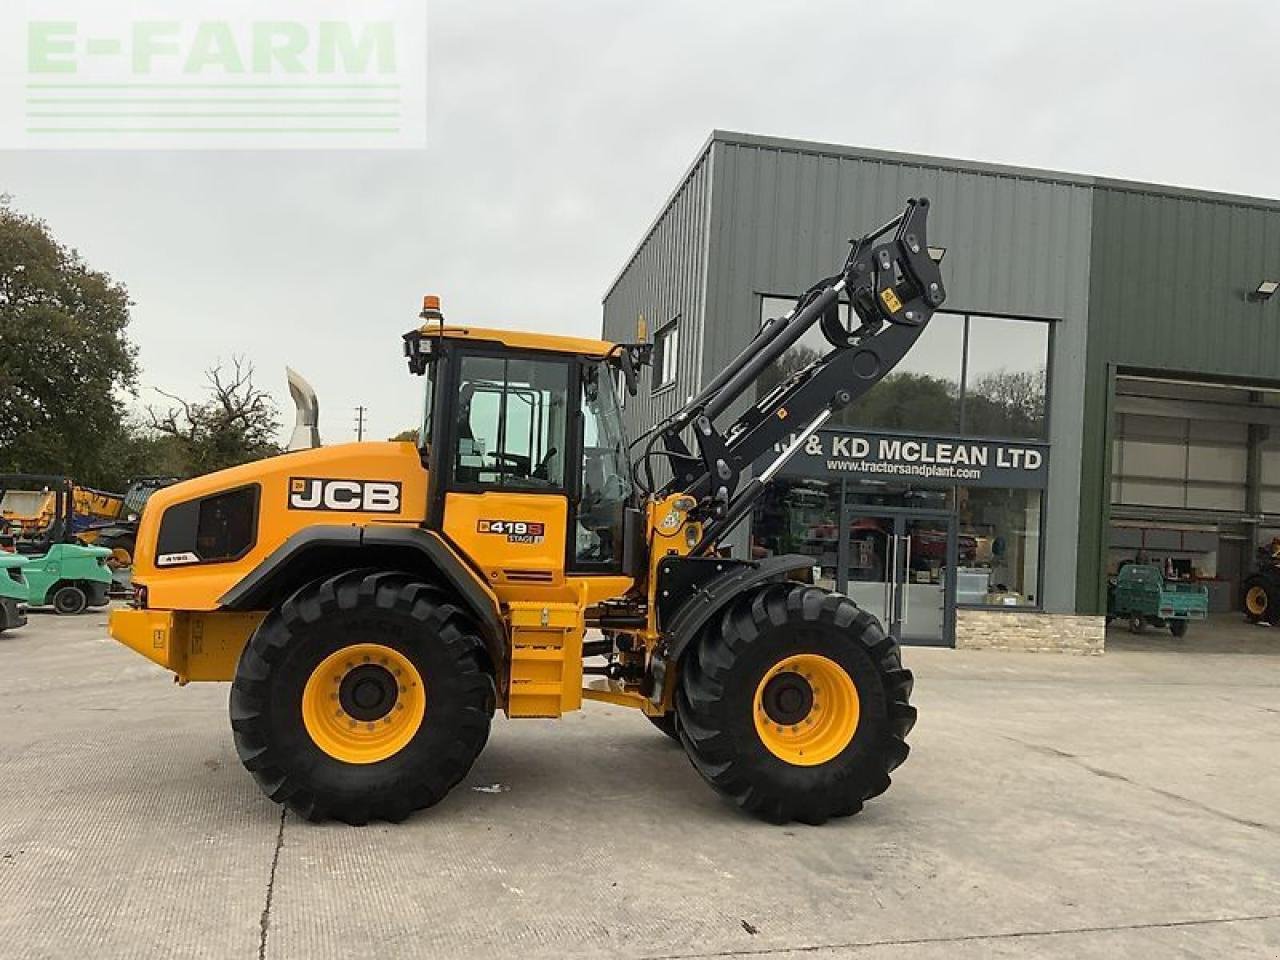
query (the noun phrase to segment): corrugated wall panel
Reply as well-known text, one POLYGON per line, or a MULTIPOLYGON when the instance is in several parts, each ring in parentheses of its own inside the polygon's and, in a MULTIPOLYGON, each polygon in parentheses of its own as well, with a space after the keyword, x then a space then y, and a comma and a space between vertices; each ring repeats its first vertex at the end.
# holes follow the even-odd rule
POLYGON ((949 292, 947 309, 1056 320, 1050 376, 1051 477, 1047 500, 1045 603, 1050 610, 1074 609, 1080 454, 1083 408, 1079 386, 1084 374, 1089 279, 1091 186, 1084 178, 972 169, 963 164, 922 158, 876 156, 865 151, 719 132, 712 147, 715 179, 709 248, 704 378, 723 366, 748 340, 759 321, 760 294, 794 295, 838 268, 847 252, 847 238, 894 217, 908 196, 927 195, 932 201, 930 244, 948 247, 943 269, 949 292))
POLYGON ((633 436, 674 411, 700 386, 705 293, 707 224, 711 191, 711 156, 709 148, 696 161, 604 298, 603 338, 617 342, 635 342, 638 317, 644 316, 650 337, 673 318, 680 316, 680 348, 675 386, 652 392, 652 369, 641 373, 638 396, 626 398, 625 413, 629 429, 633 436))
POLYGON ((1265 384, 1280 385, 1280 301, 1253 303, 1246 296, 1264 279, 1280 279, 1280 206, 1272 202, 1101 185, 1095 189, 1085 414, 1089 429, 1082 459, 1079 595, 1098 610, 1104 602, 1102 579, 1107 519, 1107 408, 1110 371, 1119 366, 1199 377, 1249 378, 1265 384))

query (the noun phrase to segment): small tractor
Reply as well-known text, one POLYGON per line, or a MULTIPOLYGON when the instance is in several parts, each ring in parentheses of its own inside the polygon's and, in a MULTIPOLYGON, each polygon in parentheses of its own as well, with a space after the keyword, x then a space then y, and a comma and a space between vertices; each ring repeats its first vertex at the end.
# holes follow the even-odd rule
POLYGON ((1255 570, 1242 582, 1241 601, 1246 617, 1250 622, 1275 625, 1280 619, 1280 538, 1273 538, 1267 546, 1258 547, 1255 570))
POLYGON ((231 681, 230 720, 238 755, 267 796, 309 819, 397 821, 438 801, 466 775, 488 738, 492 715, 548 718, 581 708, 584 698, 634 708, 682 745, 698 774, 741 809, 770 821, 819 823, 852 814, 890 785, 890 774, 907 757, 913 681, 894 639, 846 596, 815 586, 809 556, 731 557, 728 539, 781 466, 837 411, 863 396, 901 360, 945 298, 925 237, 928 201, 920 198, 883 226, 855 241, 839 272, 812 285, 789 314, 765 322, 745 349, 675 413, 631 441, 624 434, 619 391, 634 392, 651 347, 446 324, 436 297, 425 298, 421 324, 402 338, 409 370, 426 381, 419 441, 351 444, 298 451, 179 483, 153 494, 138 531, 132 607, 113 610, 109 629, 117 640, 188 681, 231 681), (760 377, 817 324, 831 349, 757 398, 760 377))
POLYGON ((0 500, 19 500, 28 493, 37 494, 49 503, 46 523, 35 531, 24 523, 17 523, 0 536, 0 550, 17 554, 27 561, 20 569, 27 583, 27 603, 32 607, 50 606, 60 615, 78 614, 91 607, 101 607, 107 603, 113 575, 106 562, 112 553, 109 549, 79 544, 73 531, 76 524, 77 487, 67 477, 18 474, 0 475, 0 500))

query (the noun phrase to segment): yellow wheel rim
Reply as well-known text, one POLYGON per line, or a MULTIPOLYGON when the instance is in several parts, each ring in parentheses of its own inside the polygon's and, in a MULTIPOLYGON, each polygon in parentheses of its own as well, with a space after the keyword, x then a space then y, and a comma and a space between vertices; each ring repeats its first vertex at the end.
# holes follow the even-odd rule
POLYGON ((1246 607, 1249 613, 1256 616, 1260 616, 1266 611, 1267 605, 1267 597, 1265 589, 1260 586, 1253 586, 1248 591, 1246 595, 1246 607))
POLYGON ((852 678, 839 664, 829 658, 814 654, 797 654, 778 662, 762 678, 755 693, 753 709, 756 731, 765 747, 779 759, 796 766, 814 766, 827 762, 840 754, 853 739, 860 718, 860 700, 852 678))
POLYGON ((314 744, 331 757, 352 764, 370 764, 389 758, 404 748, 419 730, 425 713, 425 690, 422 677, 411 661, 398 651, 380 644, 362 643, 346 647, 325 658, 309 676, 302 696, 302 714, 305 727, 314 744))

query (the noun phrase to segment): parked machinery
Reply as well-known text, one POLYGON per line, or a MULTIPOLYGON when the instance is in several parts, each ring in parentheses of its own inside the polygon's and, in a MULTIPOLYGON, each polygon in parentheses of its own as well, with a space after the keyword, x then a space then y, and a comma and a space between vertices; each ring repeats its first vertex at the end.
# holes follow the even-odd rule
POLYGON ((23 557, 28 561, 21 569, 27 584, 27 599, 30 607, 50 606, 59 614, 77 614, 89 608, 106 605, 112 577, 106 561, 112 552, 108 549, 80 544, 75 536, 77 489, 69 478, 56 476, 10 474, 0 476, 0 502, 15 502, 24 498, 10 494, 36 493, 50 501, 48 522, 41 528, 32 532, 25 524, 19 523, 0 536, 0 548, 23 557))
POLYGON ((23 570, 30 562, 24 557, 0 550, 0 632, 22 626, 27 622, 26 613, 28 601, 28 587, 23 570))
POLYGON ((1184 637, 1191 621, 1207 619, 1208 612, 1208 589, 1202 585, 1167 581, 1157 565, 1139 562, 1130 562, 1122 565, 1108 590, 1107 623, 1116 618, 1128 621, 1131 632, 1140 633, 1148 626, 1158 629, 1168 628, 1174 637, 1184 637))
POLYGON ((106 548, 111 551, 110 567, 119 569, 131 566, 136 545, 138 527, 144 507, 155 491, 178 482, 178 478, 169 476, 146 476, 132 479, 125 493, 119 498, 117 511, 108 518, 92 523, 78 531, 79 539, 83 542, 106 548))
POLYGON ((1258 548, 1255 570, 1243 581, 1241 593, 1241 604, 1246 616, 1251 622, 1275 624, 1280 616, 1280 538, 1275 538, 1267 546, 1258 548))
POLYGON ((428 387, 420 443, 365 443, 291 453, 184 482, 155 493, 141 521, 134 572, 135 608, 113 611, 110 630, 119 641, 176 673, 179 680, 231 680, 231 723, 240 757, 267 795, 309 818, 398 820, 437 801, 464 777, 487 738, 494 709, 513 717, 557 717, 590 698, 637 709, 681 743, 701 777, 743 809, 775 822, 849 816, 888 787, 915 720, 911 673, 903 667, 897 643, 847 597, 813 585, 810 556, 732 559, 724 545, 776 472, 833 413, 866 393, 901 360, 945 298, 941 277, 928 253, 924 199, 855 243, 839 272, 814 284, 789 314, 767 321, 744 351, 681 408, 629 445, 623 431, 615 377, 633 391, 649 347, 446 324, 434 297, 424 302, 423 324, 403 338, 409 367, 428 387), (816 324, 832 349, 749 404, 762 374, 816 324), (768 455, 773 463, 747 482, 742 473, 768 455), (723 429, 717 423, 731 408, 744 411, 723 429), (634 471, 627 451, 640 447, 634 471))

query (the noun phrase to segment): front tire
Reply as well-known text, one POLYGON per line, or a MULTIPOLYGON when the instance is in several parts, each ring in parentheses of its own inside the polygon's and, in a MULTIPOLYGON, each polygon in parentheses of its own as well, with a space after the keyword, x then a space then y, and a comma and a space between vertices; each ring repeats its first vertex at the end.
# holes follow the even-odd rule
POLYGON ((332 818, 357 826, 373 820, 401 821, 413 811, 434 805, 465 776, 487 740, 495 699, 494 685, 471 619, 442 592, 403 573, 351 571, 303 588, 264 620, 242 653, 231 692, 230 711, 237 753, 266 795, 311 821, 332 818))
POLYGON ((865 801, 887 790, 891 774, 909 754, 905 739, 917 717, 909 699, 914 679, 902 665, 897 643, 883 633, 877 621, 844 596, 806 585, 777 583, 735 600, 707 627, 683 659, 677 698, 680 737, 695 768, 713 787, 747 812, 777 824, 793 820, 814 824, 857 813, 865 801))
POLYGON ((680 740, 676 711, 672 710, 667 712, 660 716, 646 715, 651 724, 665 735, 679 744, 680 740))

